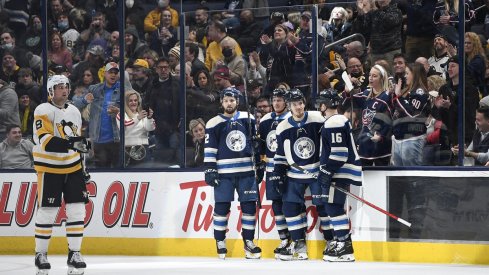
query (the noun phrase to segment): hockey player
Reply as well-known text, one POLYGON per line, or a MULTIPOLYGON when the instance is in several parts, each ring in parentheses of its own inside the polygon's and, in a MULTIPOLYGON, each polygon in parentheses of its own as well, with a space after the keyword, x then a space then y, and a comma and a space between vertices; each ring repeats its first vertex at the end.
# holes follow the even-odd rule
POLYGON ((313 204, 316 205, 317 210, 321 219, 321 228, 326 231, 329 227, 329 222, 324 208, 318 205, 324 205, 320 198, 321 191, 317 182, 311 175, 306 174, 290 165, 294 163, 307 170, 311 173, 317 173, 319 169, 320 131, 325 120, 319 111, 305 111, 306 102, 302 93, 297 89, 292 89, 289 93, 287 100, 287 104, 292 116, 280 123, 277 128, 276 133, 278 146, 274 159, 274 174, 277 179, 278 186, 285 184, 283 199, 283 211, 291 238, 292 242, 287 248, 281 251, 280 260, 308 260, 304 229, 307 225, 302 213, 305 200, 304 196, 306 188, 309 187, 311 191, 313 204))
POLYGON ((215 202, 213 219, 214 233, 219 258, 225 259, 227 251, 225 239, 231 203, 234 199, 234 192, 237 191, 242 213, 242 235, 244 242, 245 257, 249 259, 260 259, 262 250, 253 243, 255 230, 256 215, 256 209, 258 197, 258 184, 263 177, 264 167, 255 173, 252 168, 259 158, 253 159, 252 139, 256 132, 254 117, 245 112, 236 111, 239 101, 240 92, 232 86, 223 90, 220 97, 224 113, 216 116, 208 121, 206 125, 205 148, 204 152, 205 180, 207 184, 214 187, 214 196, 215 202), (252 136, 250 137, 250 126, 252 136))
POLYGON ((290 236, 282 209, 282 198, 283 188, 274 185, 275 176, 273 172, 274 164, 273 159, 277 148, 276 129, 279 123, 290 116, 290 112, 288 112, 285 99, 288 90, 282 89, 276 89, 273 91, 272 100, 273 112, 266 114, 261 120, 258 132, 260 139, 265 142, 261 142, 262 147, 260 151, 264 155, 266 162, 266 195, 267 199, 272 201, 272 207, 278 232, 281 242, 279 246, 274 250, 275 258, 279 258, 281 250, 290 243, 290 236))
POLYGON ((325 207, 330 218, 330 222, 334 233, 334 241, 329 241, 323 253, 323 259, 326 261, 336 262, 343 261, 354 261, 353 248, 350 234, 349 219, 345 212, 344 207, 346 196, 345 194, 336 190, 333 186, 338 186, 344 189, 348 189, 350 184, 361 185, 361 170, 360 161, 353 138, 350 124, 347 118, 343 115, 339 115, 336 110, 340 103, 341 99, 334 90, 324 90, 320 95, 326 107, 325 114, 326 121, 321 131, 321 165, 319 170, 318 181, 323 194, 322 199, 326 202, 325 207))
POLYGON ((86 178, 82 168, 82 158, 80 153, 87 153, 90 145, 85 138, 81 136, 82 119, 80 113, 76 107, 67 103, 70 90, 70 86, 68 78, 62 75, 55 75, 47 80, 47 90, 50 98, 49 102, 39 105, 34 111, 33 138, 35 145, 33 150, 34 166, 37 173, 38 187, 38 206, 35 225, 35 265, 37 269, 37 274, 43 275, 48 274, 50 267, 47 257, 48 246, 56 216, 63 199, 66 204, 67 219, 66 224, 66 233, 69 251, 67 262, 69 270, 67 274, 83 274, 86 265, 80 252, 84 228, 85 210, 85 203, 89 201, 85 182, 86 178))

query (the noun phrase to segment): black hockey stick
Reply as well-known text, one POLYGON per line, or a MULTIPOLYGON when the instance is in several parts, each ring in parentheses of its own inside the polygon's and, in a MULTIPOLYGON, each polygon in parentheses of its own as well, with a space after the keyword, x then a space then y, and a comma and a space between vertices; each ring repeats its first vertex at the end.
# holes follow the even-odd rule
MULTIPOLYGON (((399 217, 398 217, 391 213, 375 205, 356 195, 352 193, 347 190, 332 184, 331 186, 337 190, 367 205, 380 212, 401 223, 409 227, 411 227, 411 223, 399 217)), ((317 179, 317 175, 301 167, 292 161, 288 163, 294 168, 301 171, 303 173, 309 175, 315 179, 317 179)))

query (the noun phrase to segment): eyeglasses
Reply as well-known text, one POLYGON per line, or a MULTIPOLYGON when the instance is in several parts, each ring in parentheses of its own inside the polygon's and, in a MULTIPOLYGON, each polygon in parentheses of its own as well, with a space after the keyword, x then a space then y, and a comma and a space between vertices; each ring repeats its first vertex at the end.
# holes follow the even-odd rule
POLYGON ((357 65, 355 64, 353 65, 348 66, 348 68, 360 68, 363 66, 360 64, 357 65))

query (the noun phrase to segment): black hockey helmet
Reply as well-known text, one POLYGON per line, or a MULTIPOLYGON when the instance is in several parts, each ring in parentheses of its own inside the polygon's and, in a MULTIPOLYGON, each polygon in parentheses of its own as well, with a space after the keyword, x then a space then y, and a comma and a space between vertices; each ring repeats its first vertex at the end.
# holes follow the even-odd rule
POLYGON ((286 102, 303 101, 305 104, 305 98, 303 94, 299 89, 293 88, 287 93, 286 102))
POLYGON ((340 104, 342 99, 338 94, 336 90, 332 88, 329 88, 321 91, 316 99, 316 108, 319 108, 321 104, 325 104, 327 108, 332 109, 333 109, 337 108, 340 104))
POLYGON ((274 90, 273 91, 272 98, 277 97, 281 97, 285 99, 288 93, 288 91, 286 89, 282 88, 278 88, 274 90))

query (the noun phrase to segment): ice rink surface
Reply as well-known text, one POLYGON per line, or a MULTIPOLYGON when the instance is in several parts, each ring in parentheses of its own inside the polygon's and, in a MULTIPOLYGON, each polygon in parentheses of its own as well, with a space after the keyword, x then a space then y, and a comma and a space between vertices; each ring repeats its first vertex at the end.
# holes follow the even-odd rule
MULTIPOLYGON (((88 266, 85 272, 86 275, 105 275, 109 274, 128 275, 184 275, 188 274, 197 275, 299 275, 329 274, 396 275, 449 275, 458 274, 477 275, 488 274, 489 266, 450 264, 418 264, 373 262, 329 263, 317 260, 286 262, 271 259, 251 260, 236 258, 229 258, 225 260, 220 260, 216 258, 192 257, 170 257, 116 256, 84 256, 88 266)), ((34 256, 0 256, 0 275, 31 275, 35 274, 34 256)), ((66 274, 67 270, 66 263, 66 256, 48 256, 52 267, 50 275, 57 275, 66 274)))

